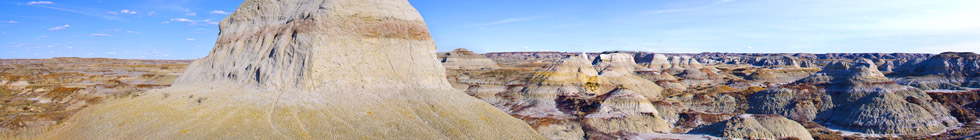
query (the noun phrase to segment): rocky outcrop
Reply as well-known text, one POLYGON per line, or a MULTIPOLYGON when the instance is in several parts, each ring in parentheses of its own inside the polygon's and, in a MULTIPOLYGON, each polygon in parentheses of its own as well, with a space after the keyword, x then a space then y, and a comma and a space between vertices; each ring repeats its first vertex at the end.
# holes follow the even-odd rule
POLYGON ((761 69, 756 71, 750 75, 746 77, 746 80, 751 80, 759 82, 779 83, 780 84, 789 83, 806 77, 813 74, 821 70, 818 68, 786 68, 784 69, 761 69))
POLYGON ((104 103, 84 109, 64 123, 44 135, 44 139, 352 139, 544 139, 526 124, 484 102, 452 89, 446 79, 444 69, 436 59, 435 46, 420 15, 407 1, 356 0, 296 0, 292 1, 248 0, 220 24, 221 32, 214 50, 206 57, 194 62, 172 87, 148 92, 141 96, 104 103))
POLYGON ((558 52, 493 52, 484 54, 484 55, 499 63, 513 65, 526 63, 539 62, 552 62, 556 60, 560 59, 567 55, 576 53, 558 52))
POLYGON ((669 61, 667 57, 665 55, 661 54, 654 54, 653 58, 652 59, 646 66, 656 72, 660 72, 661 71, 666 70, 672 67, 671 61, 669 61))
POLYGON ((612 53, 610 54, 601 54, 593 61, 593 65, 595 65, 600 75, 605 76, 616 76, 633 75, 638 67, 637 63, 633 60, 633 56, 628 54, 622 53, 612 53))
POLYGON ((689 56, 673 56, 668 59, 672 67, 669 69, 671 69, 673 73, 679 73, 685 70, 692 69, 699 69, 703 68, 703 64, 702 64, 695 59, 693 59, 689 56))
POLYGON ((524 120, 540 133, 551 139, 606 139, 625 138, 639 134, 670 132, 670 127, 650 102, 650 100, 659 100, 661 89, 654 83, 632 74, 636 65, 631 56, 613 53, 598 56, 591 64, 587 54, 570 54, 549 64, 546 68, 525 72, 520 69, 508 68, 498 69, 485 72, 473 72, 455 75, 456 77, 464 76, 469 79, 459 81, 462 85, 467 85, 466 90, 469 94, 484 100, 502 110, 524 120), (498 83, 496 79, 515 79, 510 81, 498 83), (515 76, 530 75, 523 80, 515 76))
POLYGON ((862 59, 853 63, 835 62, 828 65, 822 70, 815 74, 791 84, 753 94, 750 98, 751 108, 746 112, 753 113, 782 115, 798 121, 813 121, 824 124, 829 127, 874 134, 910 134, 917 135, 941 132, 955 124, 955 119, 950 116, 948 110, 920 90, 910 87, 896 84, 884 76, 870 60, 862 59))
POLYGON ((487 57, 462 48, 461 48, 448 52, 439 53, 438 57, 443 66, 450 69, 497 69, 501 67, 494 61, 487 57))
POLYGON ((807 130, 803 126, 796 122, 777 115, 766 115, 742 114, 728 120, 705 126, 691 131, 690 133, 697 134, 707 134, 719 137, 734 139, 795 139, 812 140, 813 138, 807 130))
POLYGON ((637 94, 628 89, 617 89, 605 95, 605 100, 602 101, 597 110, 593 113, 589 114, 584 117, 584 121, 589 130, 589 136, 593 138, 610 137, 615 139, 617 135, 628 134, 657 133, 665 132, 669 132, 670 128, 666 121, 660 117, 659 113, 646 97, 637 94))
POLYGON ((658 100, 662 98, 663 88, 659 86, 655 83, 641 77, 635 75, 635 71, 639 66, 635 63, 632 55, 621 53, 611 53, 607 54, 601 54, 594 60, 593 65, 599 70, 598 72, 601 77, 598 81, 600 83, 604 83, 617 86, 621 86, 630 89, 651 100, 658 100))
POLYGON ((904 85, 908 85, 928 90, 935 89, 953 89, 980 88, 979 80, 977 78, 980 74, 980 55, 970 52, 947 52, 932 57, 921 62, 899 66, 892 75, 896 76, 895 81, 904 85))

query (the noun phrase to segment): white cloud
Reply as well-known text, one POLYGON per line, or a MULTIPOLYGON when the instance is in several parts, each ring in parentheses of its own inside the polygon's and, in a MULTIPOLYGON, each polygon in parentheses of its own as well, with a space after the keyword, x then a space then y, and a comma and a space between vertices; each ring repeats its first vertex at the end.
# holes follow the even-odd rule
POLYGON ((119 53, 113 52, 107 52, 103 54, 110 55, 116 55, 119 53))
POLYGON ((108 14, 114 15, 118 15, 118 12, 112 11, 106 12, 108 14))
POLYGON ((139 33, 141 32, 133 31, 125 31, 128 33, 133 34, 139 33))
POLYGON ((32 2, 28 2, 27 5, 31 5, 46 4, 54 4, 53 2, 49 1, 30 1, 32 2))
POLYGON ((187 13, 184 15, 189 16, 195 16, 198 14, 196 13, 187 13))
POLYGON ((20 23, 18 21, 7 21, 5 22, 13 24, 20 23))
POLYGON ((185 18, 173 18, 169 21, 183 22, 190 23, 196 23, 196 21, 185 18))
POLYGON ((163 21, 165 22, 160 22, 163 24, 169 24, 171 22, 163 21))
POLYGON ((89 34, 92 36, 100 37, 113 36, 110 34, 97 33, 95 34, 89 34))
POLYGON ((193 38, 189 38, 184 41, 193 41, 197 40, 193 38))
POLYGON ((121 10, 119 13, 126 14, 134 15, 138 13, 135 11, 130 10, 126 9, 121 10))
POLYGON ((156 12, 152 11, 150 12, 149 12, 145 15, 149 16, 152 16, 156 14, 156 12))
POLYGON ((67 25, 63 25, 65 26, 61 26, 50 28, 49 27, 49 31, 57 31, 66 29, 71 26, 67 25))
POLYGON ((224 15, 228 15, 229 13, 224 11, 218 10, 213 10, 215 11, 211 11, 210 14, 215 14, 224 15))

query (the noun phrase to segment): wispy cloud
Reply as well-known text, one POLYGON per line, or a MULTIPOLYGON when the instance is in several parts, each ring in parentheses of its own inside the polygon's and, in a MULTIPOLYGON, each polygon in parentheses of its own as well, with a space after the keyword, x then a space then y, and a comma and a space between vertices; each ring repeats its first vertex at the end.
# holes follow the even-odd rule
POLYGON ((198 14, 196 13, 187 13, 184 15, 189 16, 195 16, 198 14))
POLYGON ((194 22, 196 21, 185 18, 173 18, 169 21, 181 22, 192 23, 196 23, 194 22))
POLYGON ((123 14, 127 14, 134 15, 138 13, 136 11, 132 11, 127 9, 124 9, 119 12, 123 14))
POLYGON ((225 11, 217 10, 213 10, 215 11, 211 11, 210 14, 224 15, 228 15, 229 13, 225 11))
POLYGON ((112 14, 103 14, 102 10, 100 10, 88 8, 90 10, 83 10, 85 11, 70 9, 57 7, 38 5, 35 6, 38 7, 50 9, 73 13, 102 18, 108 20, 122 20, 121 18, 114 16, 109 16, 112 14))
POLYGON ((15 24, 20 22, 17 21, 0 21, 0 23, 6 23, 15 24))
POLYGON ((103 37, 112 36, 111 34, 97 33, 95 34, 89 34, 92 36, 99 37, 103 37))
POLYGON ((61 26, 49 28, 49 31, 57 31, 66 29, 70 27, 70 25, 63 25, 65 26, 61 26))
POLYGON ((536 16, 534 17, 528 17, 512 18, 504 19, 493 22, 479 24, 475 24, 475 26, 488 26, 504 24, 520 22, 534 20, 539 19, 545 17, 543 16, 536 16))
MULTIPOLYGON (((209 19, 203 20, 195 20, 184 18, 173 18, 169 21, 177 22, 181 22, 188 23, 191 25, 208 24, 213 25, 217 25, 220 23, 209 19)), ((162 22, 165 23, 165 24, 170 22, 162 22)))
POLYGON ((197 39, 191 38, 187 38, 189 39, 185 39, 185 41, 194 41, 197 39))
POLYGON ((30 1, 32 2, 28 2, 27 5, 33 5, 48 4, 54 4, 53 2, 49 1, 30 1))

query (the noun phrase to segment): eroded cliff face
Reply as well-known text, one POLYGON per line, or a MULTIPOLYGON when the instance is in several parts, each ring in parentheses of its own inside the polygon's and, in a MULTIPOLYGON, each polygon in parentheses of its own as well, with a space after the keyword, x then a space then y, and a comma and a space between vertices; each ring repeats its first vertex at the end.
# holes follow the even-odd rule
POLYGON ((247 0, 237 10, 221 23, 221 33, 213 51, 206 57, 194 62, 172 87, 148 92, 141 96, 97 105, 84 109, 64 123, 43 135, 44 139, 322 139, 544 139, 525 123, 483 102, 451 88, 445 77, 445 70, 436 59, 435 46, 421 17, 406 0, 299 0, 289 1, 267 0, 247 0))
POLYGON ((221 32, 214 48, 208 56, 194 63, 178 81, 177 85, 205 81, 229 81, 242 84, 252 84, 268 88, 299 88, 315 90, 323 87, 340 85, 359 86, 363 83, 375 83, 388 86, 427 86, 438 87, 449 85, 441 78, 444 70, 435 59, 435 46, 421 17, 410 4, 404 1, 357 1, 335 0, 310 0, 285 2, 269 1, 246 1, 232 14, 220 24, 221 32))

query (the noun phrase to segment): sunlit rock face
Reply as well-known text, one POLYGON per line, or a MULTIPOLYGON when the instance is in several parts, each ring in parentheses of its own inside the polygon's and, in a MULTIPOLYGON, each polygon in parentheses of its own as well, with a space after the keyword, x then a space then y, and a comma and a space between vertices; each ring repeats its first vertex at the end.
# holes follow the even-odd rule
POLYGON ((439 53, 438 57, 440 61, 447 69, 496 69, 501 68, 496 62, 489 58, 483 55, 461 48, 452 51, 448 52, 439 53))
POLYGON ((951 117, 947 109, 917 88, 899 85, 886 78, 870 60, 860 59, 854 63, 836 62, 829 64, 820 72, 791 84, 784 86, 759 92, 750 97, 751 108, 746 112, 753 113, 783 115, 791 119, 804 122, 813 121, 824 124, 830 127, 860 132, 878 134, 907 134, 918 135, 935 133, 944 131, 956 123, 955 118, 951 117))
POLYGON ((435 54, 435 45, 419 13, 406 0, 247 0, 232 14, 220 24, 221 30, 216 45, 209 55, 193 63, 172 87, 148 92, 139 97, 123 99, 93 106, 81 111, 66 122, 44 135, 43 139, 335 139, 540 139, 544 138, 528 125, 486 103, 451 88, 445 77, 445 72, 435 54))

